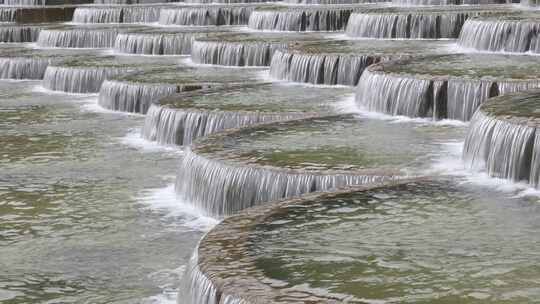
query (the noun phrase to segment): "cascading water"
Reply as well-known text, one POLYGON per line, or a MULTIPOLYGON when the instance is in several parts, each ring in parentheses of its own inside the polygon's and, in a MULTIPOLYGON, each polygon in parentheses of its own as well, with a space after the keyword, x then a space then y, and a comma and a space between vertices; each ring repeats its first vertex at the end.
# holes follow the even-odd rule
POLYGON ((297 4, 324 4, 328 5, 335 4, 333 5, 346 4, 350 4, 371 3, 382 2, 386 2, 389 0, 380 0, 382 1, 376 0, 287 0, 283 1, 286 3, 297 4))
POLYGON ((228 164, 223 161, 209 159, 188 150, 182 160, 177 174, 176 191, 179 196, 209 214, 216 215, 227 215, 265 202, 274 201, 285 198, 297 197, 303 194, 318 191, 325 191, 349 185, 362 184, 379 181, 388 178, 379 176, 348 173, 337 174, 302 171, 298 172, 245 165, 234 165, 228 164))
POLYGON ((181 304, 219 304, 219 297, 217 289, 212 282, 200 269, 198 263, 198 248, 196 248, 184 273, 182 283, 180 287, 180 291, 182 295, 182 300, 181 304))
POLYGON ((0 42, 10 43, 14 43, 35 42, 38 38, 39 33, 40 35, 40 28, 35 26, 2 26, 0 29, 0 42))
POLYGON ((273 9, 265 10, 255 10, 251 15, 249 19, 248 28, 259 30, 284 31, 336 31, 343 30, 346 25, 353 8, 327 8, 317 9, 306 7, 305 9, 297 8, 293 8, 286 10, 277 10, 273 9))
POLYGON ((103 107, 107 109, 118 111, 146 114, 151 103, 164 97, 169 96, 182 90, 179 86, 172 84, 155 84, 133 83, 120 81, 108 80, 103 83, 99 92, 99 104, 103 107))
POLYGON ((477 14, 473 12, 429 12, 423 13, 419 12, 403 13, 354 13, 350 16, 346 31, 346 34, 351 37, 382 38, 397 38, 424 39, 457 38, 466 19, 477 14))
POLYGON ((295 82, 330 85, 344 85, 355 86, 358 82, 360 76, 366 67, 385 59, 380 56, 367 56, 320 54, 300 54, 293 51, 278 50, 273 55, 270 67, 270 73, 272 77, 279 79, 295 82))
POLYGON ((249 17, 255 7, 253 6, 201 6, 200 7, 190 6, 183 7, 162 9, 159 18, 159 23, 165 25, 195 25, 199 26, 212 25, 244 25, 248 23, 249 17))
POLYGON ((78 23, 149 23, 158 21, 161 8, 160 6, 134 6, 132 7, 107 7, 103 8, 97 7, 80 7, 75 10, 73 17, 73 22, 78 23))
POLYGON ((364 71, 357 86, 356 97, 357 104, 368 110, 394 115, 402 115, 410 117, 432 117, 436 119, 445 118, 464 121, 469 121, 480 105, 484 103, 488 98, 540 87, 540 80, 535 79, 523 80, 503 80, 493 79, 489 77, 476 79, 437 76, 427 77, 419 75, 398 74, 383 72, 384 68, 373 67, 364 71))
POLYGON ((43 5, 45 4, 45 0, 2 0, 1 3, 1 4, 5 5, 22 6, 32 6, 43 5))
POLYGON ((39 34, 37 41, 37 45, 41 47, 62 48, 109 48, 113 46, 117 35, 117 30, 78 30, 42 30, 39 34))
POLYGON ((32 57, 10 57, 6 58, 0 58, 0 79, 43 79, 45 71, 51 60, 46 58, 32 57))
POLYGON ((194 62, 202 64, 209 64, 231 66, 269 66, 273 55, 276 50, 285 48, 287 44, 259 42, 225 42, 217 41, 195 40, 192 46, 191 55, 194 62))
POLYGON ((256 124, 295 119, 307 117, 309 115, 302 113, 274 113, 252 112, 206 111, 187 109, 181 109, 153 104, 148 111, 142 133, 143 138, 165 145, 186 145, 190 144, 197 138, 207 136, 224 130, 240 128, 256 124))
POLYGON ((494 81, 486 80, 473 81, 469 80, 457 79, 449 78, 447 85, 447 108, 447 118, 465 121, 470 120, 472 116, 481 104, 491 97, 499 95, 497 84, 494 81))
POLYGON ((459 38, 458 44, 463 47, 486 51, 525 52, 540 53, 540 22, 526 21, 502 20, 466 20, 459 38))
POLYGON ((278 0, 188 0, 183 2, 188 3, 197 4, 195 3, 208 4, 216 3, 223 4, 229 4, 250 3, 262 3, 280 1, 278 0))
POLYGON ((144 33, 122 33, 117 35, 114 45, 115 50, 121 53, 152 55, 181 55, 190 54, 193 39, 198 36, 203 35, 199 33, 180 33, 176 34, 144 33))
POLYGON ((394 4, 407 6, 422 5, 477 5, 498 4, 509 4, 514 3, 510 0, 392 0, 393 5, 394 4))
POLYGON ((538 140, 537 127, 524 124, 516 123, 504 119, 488 115, 482 111, 477 111, 472 119, 463 150, 463 158, 468 167, 477 170, 485 170, 491 176, 508 179, 515 181, 530 181, 536 188, 538 185, 537 170, 533 169, 539 167, 538 148, 536 144, 538 140), (533 150, 534 152, 534 163, 533 160, 533 150))
POLYGON ((17 9, 15 8, 0 8, 0 22, 15 22, 16 20, 16 15, 17 9))
POLYGON ((99 92, 102 83, 107 79, 113 76, 128 72, 134 69, 117 67, 73 67, 49 66, 46 70, 42 84, 46 88, 51 90, 75 93, 95 93, 99 92))
POLYGON ((94 4, 107 4, 111 5, 112 4, 120 4, 124 5, 129 4, 141 4, 160 3, 179 2, 181 1, 171 0, 94 0, 94 4))
POLYGON ((429 116, 433 108, 432 82, 429 80, 403 76, 373 72, 368 69, 363 72, 357 87, 356 102, 360 105, 371 111, 375 111, 385 113, 392 115, 402 115, 412 117, 424 117, 429 116))

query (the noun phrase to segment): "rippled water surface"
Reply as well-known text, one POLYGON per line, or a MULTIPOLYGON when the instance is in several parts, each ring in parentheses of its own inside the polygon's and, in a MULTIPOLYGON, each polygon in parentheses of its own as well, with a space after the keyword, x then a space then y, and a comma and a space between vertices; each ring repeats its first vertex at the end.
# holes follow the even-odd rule
POLYGON ((123 303, 173 299, 182 268, 202 234, 192 223, 193 217, 164 205, 167 199, 174 200, 173 189, 168 187, 181 151, 149 151, 125 144, 128 130, 142 126, 144 117, 94 111, 98 99, 94 96, 51 94, 39 89, 39 82, 24 81, 0 83, 0 303, 123 303), (161 200, 153 199, 158 194, 161 200))
POLYGON ((329 296, 338 299, 362 303, 536 303, 540 297, 540 210, 537 199, 512 198, 486 188, 458 185, 453 181, 440 181, 344 195, 329 199, 310 202, 305 205, 293 205, 267 219, 264 224, 260 224, 252 235, 252 254, 257 257, 257 265, 269 278, 283 281, 282 288, 329 296))

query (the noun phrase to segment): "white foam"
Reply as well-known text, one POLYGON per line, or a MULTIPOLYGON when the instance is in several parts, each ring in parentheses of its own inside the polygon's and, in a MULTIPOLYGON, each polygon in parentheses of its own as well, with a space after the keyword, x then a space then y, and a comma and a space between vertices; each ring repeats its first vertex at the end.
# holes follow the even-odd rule
POLYGON ((51 90, 44 87, 40 84, 35 86, 30 90, 33 92, 44 93, 52 95, 68 95, 80 97, 96 97, 99 95, 96 93, 75 93, 60 91, 51 90))
POLYGON ((477 54, 490 54, 501 55, 524 56, 540 56, 540 54, 539 53, 535 53, 531 51, 525 52, 517 52, 497 51, 477 50, 477 49, 460 46, 457 42, 455 44, 451 44, 446 47, 445 48, 446 51, 450 53, 454 53, 477 54))
POLYGON ((174 188, 174 184, 171 184, 164 188, 152 189, 145 190, 140 193, 137 199, 144 204, 151 210, 162 213, 165 218, 173 218, 172 225, 199 231, 208 231, 219 222, 217 219, 206 216, 199 210, 192 206, 182 201, 178 198, 174 188))
POLYGON ((119 139, 121 143, 145 152, 171 152, 177 154, 182 154, 183 152, 182 147, 175 145, 162 145, 157 143, 153 141, 149 141, 145 139, 141 136, 141 128, 134 128, 129 130, 129 132, 123 137, 119 139))
POLYGON ((361 117, 370 119, 383 120, 392 123, 410 123, 434 125, 439 126, 445 126, 466 127, 470 123, 457 120, 444 119, 440 120, 434 120, 431 118, 413 118, 405 116, 395 116, 377 112, 369 111, 361 107, 356 103, 354 94, 351 94, 340 101, 334 104, 335 107, 338 112, 346 114, 355 114, 361 117))
POLYGON ((488 187, 494 189, 512 197, 516 197, 535 196, 540 197, 540 190, 535 189, 524 182, 514 182, 510 180, 492 177, 488 175, 485 171, 476 171, 466 167, 462 159, 462 153, 464 142, 449 142, 445 143, 441 143, 442 150, 441 157, 434 162, 430 169, 426 170, 423 174, 430 175, 443 175, 460 177, 461 183, 484 187, 488 187))
POLYGON ((142 304, 177 304, 179 282, 181 279, 185 271, 186 265, 182 265, 175 269, 167 269, 159 271, 152 273, 148 276, 151 280, 155 282, 162 291, 161 293, 147 298, 141 301, 142 304))

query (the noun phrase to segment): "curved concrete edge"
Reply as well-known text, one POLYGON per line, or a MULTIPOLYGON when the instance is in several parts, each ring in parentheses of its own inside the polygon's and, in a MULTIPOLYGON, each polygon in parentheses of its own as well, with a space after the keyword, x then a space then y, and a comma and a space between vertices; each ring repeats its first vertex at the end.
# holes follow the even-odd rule
POLYGON ((396 186, 405 184, 418 183, 431 179, 427 177, 417 177, 394 181, 389 181, 358 186, 347 187, 331 192, 318 192, 305 195, 299 198, 284 200, 247 209, 234 216, 225 219, 204 236, 194 254, 191 266, 186 275, 183 288, 203 288, 194 293, 186 292, 188 298, 181 298, 184 304, 195 303, 199 304, 264 303, 306 303, 306 299, 311 303, 341 303, 336 299, 324 297, 280 288, 280 282, 274 281, 264 276, 263 272, 256 269, 255 258, 249 255, 250 233, 253 227, 264 222, 270 216, 280 212, 284 206, 306 204, 315 199, 330 199, 342 194, 396 186))

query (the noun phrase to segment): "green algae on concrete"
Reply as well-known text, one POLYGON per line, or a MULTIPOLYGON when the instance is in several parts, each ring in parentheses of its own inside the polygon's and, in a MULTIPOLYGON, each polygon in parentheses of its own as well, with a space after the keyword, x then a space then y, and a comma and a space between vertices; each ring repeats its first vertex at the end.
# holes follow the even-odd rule
POLYGON ((319 117, 308 119, 268 124, 240 130, 199 140, 193 149, 196 153, 229 162, 255 166, 265 166, 293 170, 334 170, 339 171, 385 169, 385 170, 404 169, 417 166, 419 168, 425 167, 438 148, 430 142, 434 139, 440 140, 453 138, 462 131, 451 128, 428 126, 417 128, 406 128, 395 125, 389 125, 384 122, 357 118, 351 114, 319 117), (394 149, 397 145, 401 149, 394 149))
POLYGON ((540 90, 534 90, 530 91, 527 91, 491 98, 479 108, 486 114, 499 117, 507 117, 510 119, 514 119, 526 120, 533 119, 535 120, 540 119, 540 90))
POLYGON ((481 78, 507 80, 533 80, 540 79, 540 57, 534 56, 515 56, 499 54, 458 54, 453 55, 427 56, 420 58, 393 63, 383 64, 381 70, 387 73, 396 73, 401 74, 416 75, 420 77, 444 77, 448 76, 453 77, 478 79, 481 78))
POLYGON ((204 111, 226 111, 243 112, 280 113, 289 112, 322 113, 330 109, 331 105, 351 92, 348 89, 312 88, 279 84, 259 83, 261 84, 251 84, 237 85, 227 88, 219 88, 206 90, 198 92, 184 93, 163 99, 158 104, 171 108, 186 109, 204 111))
POLYGON ((198 267, 209 279, 219 294, 246 301, 301 303, 375 303, 379 302, 402 303, 523 303, 534 301, 539 295, 534 283, 538 280, 537 264, 540 258, 537 233, 526 233, 538 229, 536 223, 540 217, 535 202, 523 197, 505 196, 491 189, 475 188, 451 179, 443 178, 422 178, 350 188, 330 193, 311 194, 299 199, 286 200, 253 208, 226 219, 204 237, 198 248, 198 267))

